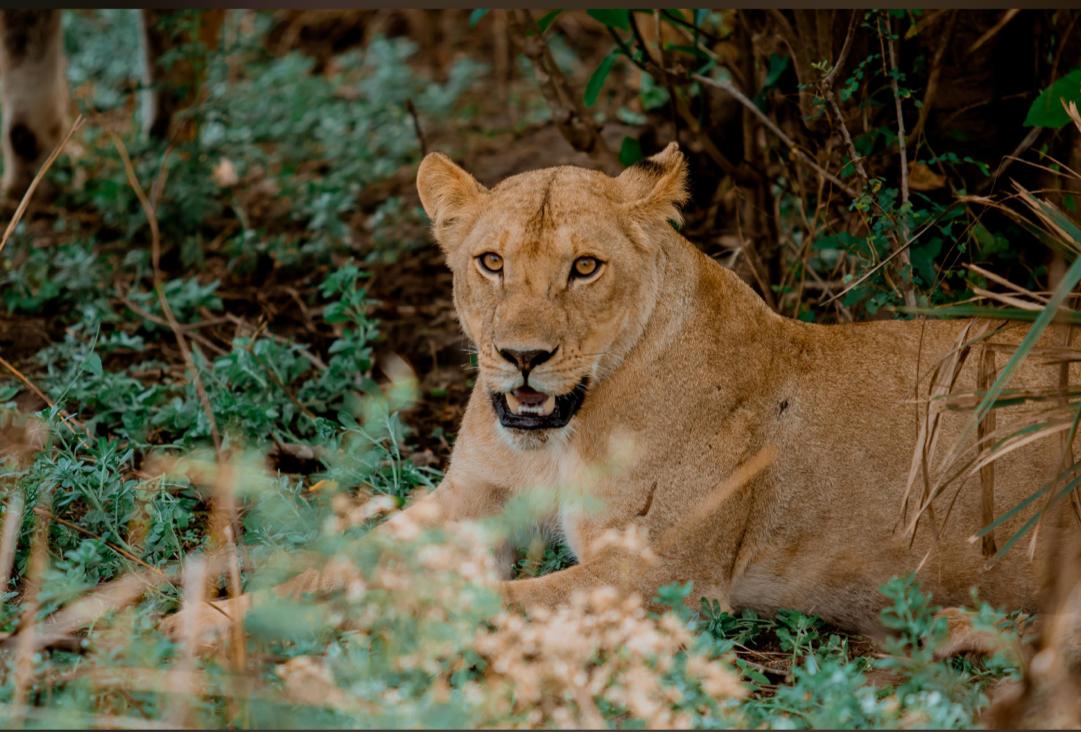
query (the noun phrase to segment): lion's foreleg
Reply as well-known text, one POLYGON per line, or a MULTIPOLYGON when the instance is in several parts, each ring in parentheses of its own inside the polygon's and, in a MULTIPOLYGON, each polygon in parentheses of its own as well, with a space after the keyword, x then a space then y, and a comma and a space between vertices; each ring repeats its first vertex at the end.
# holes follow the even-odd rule
POLYGON ((595 589, 606 586, 613 586, 623 594, 638 593, 646 604, 650 603, 661 586, 675 579, 664 566, 637 555, 625 552, 609 551, 582 563, 541 577, 507 581, 500 583, 500 590, 508 604, 523 610, 538 607, 551 608, 567 602, 576 591, 587 593, 595 589))

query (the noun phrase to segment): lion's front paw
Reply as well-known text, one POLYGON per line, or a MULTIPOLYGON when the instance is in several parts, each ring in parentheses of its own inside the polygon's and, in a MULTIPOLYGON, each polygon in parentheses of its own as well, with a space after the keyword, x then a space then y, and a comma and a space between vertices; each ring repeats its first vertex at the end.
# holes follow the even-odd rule
POLYGON ((986 629, 979 629, 973 625, 971 614, 954 607, 947 607, 936 613, 936 617, 945 617, 948 627, 947 639, 934 652, 935 658, 941 659, 969 653, 985 656, 991 656, 1000 651, 1013 648, 1013 644, 1007 635, 996 633, 986 629))
POLYGON ((505 606, 515 610, 524 610, 525 606, 522 602, 521 593, 516 586, 522 583, 511 580, 506 580, 498 582, 497 589, 505 606))

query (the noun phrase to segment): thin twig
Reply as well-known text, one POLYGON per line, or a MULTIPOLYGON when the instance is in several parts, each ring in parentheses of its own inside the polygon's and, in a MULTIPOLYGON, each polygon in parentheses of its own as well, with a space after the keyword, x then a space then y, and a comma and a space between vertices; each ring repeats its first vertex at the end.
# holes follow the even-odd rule
POLYGON ((22 519, 25 499, 22 490, 15 488, 11 491, 6 507, 3 527, 0 533, 0 593, 7 592, 13 566, 22 519))
POLYGON ((44 507, 36 507, 33 512, 43 518, 55 522, 83 535, 101 542, 113 552, 151 572, 162 576, 166 576, 162 570, 149 564, 125 549, 84 528, 79 525, 57 516, 44 507))
MULTIPOLYGON (((308 361, 321 371, 326 371, 328 368, 327 364, 320 358, 303 347, 299 352, 308 361)), ((231 313, 226 313, 225 318, 241 327, 248 328, 254 331, 255 327, 250 323, 242 318, 231 313)), ((293 345, 293 341, 272 332, 266 329, 263 335, 286 345, 293 345)))
POLYGON ((981 192, 995 183, 1015 161, 1019 160, 1021 155, 1031 147, 1037 140, 1045 128, 1035 127, 1026 134, 1026 135, 1011 153, 1003 158, 999 165, 991 176, 983 181, 977 190, 981 192))
POLYGON ((851 14, 846 36, 836 62, 827 74, 823 77, 822 82, 824 86, 832 88, 833 83, 837 75, 843 67, 848 55, 854 37, 859 15, 861 11, 857 10, 853 10, 851 14))
POLYGON ((78 115, 68 132, 39 169, 23 196, 0 240, 0 253, 4 249, 9 238, 13 233, 25 212, 35 191, 49 169, 59 156, 69 140, 82 126, 85 120, 82 115, 78 115))
POLYGON ((848 129, 839 106, 836 101, 835 95, 832 89, 826 89, 825 97, 829 102, 834 115, 837 120, 850 157, 857 172, 865 185, 869 183, 869 176, 863 164, 862 158, 855 147, 853 139, 848 129))
POLYGON ((537 33, 537 25, 528 9, 512 11, 512 26, 524 52, 533 64, 542 93, 549 105, 558 128, 574 149, 590 154, 604 167, 615 171, 621 167, 617 156, 606 144, 597 125, 583 107, 579 95, 571 90, 566 77, 555 62, 547 43, 541 34, 537 33))
POLYGON ((951 10, 949 20, 939 40, 939 45, 935 52, 916 123, 908 137, 909 144, 915 145, 923 131, 937 91, 945 52, 948 47, 957 19, 957 11, 951 10))
POLYGON ((42 391, 15 367, 0 355, 0 366, 2 366, 32 392, 41 399, 51 408, 55 406, 51 398, 42 391))
POLYGON ((426 157, 428 148, 425 136, 420 122, 418 113, 412 98, 406 100, 405 105, 407 110, 411 116, 416 136, 421 149, 421 155, 426 157))
MULTIPOLYGON (((905 131, 901 98, 898 80, 899 70, 896 51, 889 15, 884 13, 879 18, 879 31, 880 43, 886 43, 890 67, 888 74, 895 102, 898 131, 898 142, 901 177, 901 212, 899 224, 901 241, 896 243, 907 242, 909 237, 908 211, 910 198, 909 179, 905 131), (883 21, 885 25, 885 35, 882 31, 883 21)), ((915 308, 917 304, 916 296, 911 277, 911 257, 907 246, 900 246, 897 250, 899 254, 900 275, 905 305, 910 308, 915 308)))
MULTIPOLYGON (((48 521, 42 517, 36 523, 32 539, 25 578, 26 586, 23 596, 23 609, 19 634, 16 638, 14 665, 15 669, 12 702, 18 709, 24 707, 34 678, 34 668, 36 617, 39 607, 38 598, 48 560, 48 521)), ((39 505, 43 505, 52 495, 51 489, 45 488, 39 494, 37 500, 39 505)), ((12 727, 18 727, 21 720, 16 715, 12 727)))
POLYGON ((1020 8, 1014 8, 1006 11, 997 23, 982 35, 967 49, 966 54, 970 55, 974 53, 996 35, 1020 12, 1020 8))
POLYGON ((207 418, 209 428, 216 452, 220 456, 222 447, 221 440, 211 405, 198 368, 194 360, 183 331, 175 317, 164 291, 163 277, 160 265, 161 245, 159 228, 154 208, 138 180, 135 170, 125 145, 119 136, 109 131, 122 160, 129 184, 135 193, 146 215, 151 232, 151 249, 154 283, 162 310, 172 330, 185 362, 192 376, 193 383, 207 418))
POLYGON ((857 192, 831 173, 823 168, 812 158, 806 153, 766 115, 748 98, 730 82, 726 80, 718 80, 695 73, 692 78, 708 85, 721 89, 737 100, 788 146, 792 154, 813 169, 821 176, 832 183, 853 198, 857 197, 857 192))
MULTIPOLYGON (((989 526, 995 518, 995 484, 994 461, 989 461, 979 469, 981 488, 981 518, 982 526, 989 526)), ((977 366, 977 388, 982 392, 986 392, 991 386, 997 373, 995 363, 995 354, 993 350, 984 348, 977 366)), ((988 410, 978 425, 977 434, 977 445, 984 445, 989 435, 995 433, 996 423, 996 410, 988 410)), ((993 529, 982 537, 982 552, 985 559, 993 558, 998 549, 993 529)))
POLYGON ((822 79, 819 84, 821 96, 827 100, 837 121, 854 167, 859 174, 865 185, 869 183, 869 177, 845 122, 833 89, 833 84, 845 61, 855 33, 859 11, 854 10, 851 16, 845 39, 838 59, 830 70, 822 79))
POLYGON ((893 252, 876 265, 850 284, 842 291, 830 297, 827 301, 819 304, 821 308, 842 297, 850 291, 861 284, 896 258, 909 249, 909 247, 931 228, 941 219, 945 212, 942 212, 912 236, 895 248, 893 252))
MULTIPOLYGON (((41 399, 52 409, 57 409, 54 401, 13 365, 0 356, 0 366, 2 366, 32 392, 41 399)), ((62 420, 74 433, 78 434, 85 447, 89 447, 83 438, 86 428, 73 416, 61 407, 58 411, 62 420)))
MULTIPOLYGON (((179 325, 180 329, 192 339, 200 343, 205 347, 222 355, 227 354, 226 350, 216 345, 206 337, 198 333, 192 331, 198 328, 231 321, 224 317, 201 323, 179 325)), ((168 321, 149 312, 137 305, 124 295, 120 295, 118 300, 137 315, 156 324, 166 327, 171 327, 168 321)))
POLYGON ((206 561, 203 556, 190 557, 184 568, 183 575, 183 603, 180 610, 181 618, 181 634, 178 658, 173 668, 179 672, 177 685, 165 717, 173 726, 191 726, 193 701, 198 692, 198 684, 194 681, 199 637, 198 617, 205 597, 206 571, 206 561))

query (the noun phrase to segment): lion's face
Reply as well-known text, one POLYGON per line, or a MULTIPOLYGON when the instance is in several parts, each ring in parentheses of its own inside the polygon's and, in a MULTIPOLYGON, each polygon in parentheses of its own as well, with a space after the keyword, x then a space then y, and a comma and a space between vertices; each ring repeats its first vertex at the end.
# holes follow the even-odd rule
POLYGON ((455 304, 465 332, 476 346, 481 382, 491 397, 493 414, 515 446, 536 447, 570 424, 592 388, 614 371, 641 336, 659 295, 663 248, 651 242, 650 230, 678 215, 673 205, 682 200, 685 176, 682 156, 674 146, 615 178, 576 167, 552 168, 513 176, 488 191, 443 155, 428 155, 418 173, 418 189, 454 276, 455 304))

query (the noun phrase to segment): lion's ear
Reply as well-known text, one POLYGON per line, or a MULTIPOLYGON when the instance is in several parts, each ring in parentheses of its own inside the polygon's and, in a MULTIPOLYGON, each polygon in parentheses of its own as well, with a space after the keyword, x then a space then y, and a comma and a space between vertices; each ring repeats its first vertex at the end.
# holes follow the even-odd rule
POLYGON ((487 193, 487 189, 467 172, 441 153, 430 153, 424 158, 419 167, 417 175, 417 187, 422 206, 433 224, 435 235, 440 244, 446 247, 445 237, 448 229, 455 220, 487 193))
POLYGON ((615 179, 622 189, 626 208, 631 213, 649 218, 682 222, 679 206, 688 199, 686 162, 676 142, 672 142, 664 150, 629 167, 615 179))

